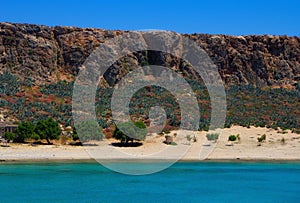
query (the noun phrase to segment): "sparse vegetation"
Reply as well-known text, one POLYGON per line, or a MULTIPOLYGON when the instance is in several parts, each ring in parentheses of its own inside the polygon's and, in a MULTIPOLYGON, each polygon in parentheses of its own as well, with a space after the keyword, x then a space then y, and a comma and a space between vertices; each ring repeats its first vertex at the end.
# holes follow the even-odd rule
POLYGON ((239 143, 241 141, 240 134, 237 134, 236 137, 239 143))
POLYGON ((293 128, 292 133, 300 134, 300 129, 294 129, 293 128))
MULTIPOLYGON (((276 129, 279 127, 284 131, 289 128, 298 134, 300 129, 298 116, 300 107, 297 99, 300 97, 300 90, 297 88, 292 90, 280 88, 274 89, 273 88, 263 89, 249 85, 240 86, 231 86, 226 89, 228 114, 227 112, 225 127, 229 127, 234 124, 240 125, 245 127, 256 126, 266 127, 276 129)), ((34 123, 51 117, 55 120, 65 125, 74 125, 72 114, 71 100, 74 82, 61 81, 51 84, 39 86, 34 86, 32 81, 27 79, 22 81, 12 74, 7 71, 0 75, 1 84, 0 87, 0 107, 8 109, 11 116, 17 118, 22 121, 30 121, 34 123)), ((129 113, 138 119, 147 117, 151 107, 158 105, 163 107, 167 115, 167 122, 163 132, 167 134, 173 129, 179 128, 181 121, 181 115, 180 108, 178 103, 172 94, 163 88, 155 86, 143 88, 134 94, 129 105, 129 113)), ((211 112, 210 107, 210 98, 207 90, 205 86, 197 81, 187 79, 197 98, 200 109, 200 113, 199 130, 208 130, 211 112)), ((99 125, 105 128, 112 126, 110 103, 113 92, 113 88, 98 88, 96 95, 96 113, 99 125)))
POLYGON ((208 133, 206 136, 209 141, 215 141, 219 138, 219 134, 217 133, 208 133))
POLYGON ((3 95, 11 96, 15 95, 20 89, 20 80, 14 75, 7 71, 6 71, 2 74, 0 74, 0 82, 1 80, 0 87, 0 95, 5 94, 3 95))
POLYGON ((164 129, 163 128, 162 133, 166 134, 170 134, 170 130, 166 129, 164 129))
POLYGON ((266 140, 266 134, 263 134, 263 135, 257 138, 258 142, 260 143, 266 140))
POLYGON ((186 138, 188 142, 189 140, 189 143, 192 139, 191 135, 187 135, 186 138))
POLYGON ((284 137, 282 137, 280 141, 282 143, 280 144, 285 144, 285 142, 286 142, 284 137))

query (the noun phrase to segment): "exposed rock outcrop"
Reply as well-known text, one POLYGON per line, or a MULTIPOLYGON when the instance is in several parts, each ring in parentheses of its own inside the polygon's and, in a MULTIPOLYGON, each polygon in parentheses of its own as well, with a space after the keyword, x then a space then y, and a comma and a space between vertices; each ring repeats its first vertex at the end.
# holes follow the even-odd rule
MULTIPOLYGON (((99 29, 68 27, 53 27, 25 24, 0 23, 0 71, 8 70, 18 75, 22 78, 31 77, 36 84, 53 82, 61 79, 72 80, 78 72, 80 66, 94 49, 100 44, 113 37, 124 33, 124 31, 111 31, 99 29)), ((251 84, 261 86, 295 86, 300 80, 300 37, 274 36, 265 35, 259 36, 234 36, 199 34, 191 34, 186 36, 195 41, 205 50, 217 66, 220 73, 226 85, 239 84, 251 84)), ((138 64, 148 63, 152 63, 160 65, 166 65, 182 72, 186 71, 188 75, 193 73, 181 60, 171 57, 163 53, 151 52, 135 53, 127 58, 125 66, 122 60, 115 63, 110 69, 105 78, 109 84, 113 84, 116 80, 129 71, 128 66, 137 67, 138 64)))

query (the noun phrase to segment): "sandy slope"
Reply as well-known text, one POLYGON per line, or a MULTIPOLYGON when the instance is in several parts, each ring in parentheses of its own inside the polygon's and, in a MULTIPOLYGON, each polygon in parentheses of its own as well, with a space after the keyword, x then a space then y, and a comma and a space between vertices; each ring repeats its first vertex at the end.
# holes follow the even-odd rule
POLYGON ((279 133, 273 129, 251 127, 250 129, 237 126, 228 129, 224 129, 220 135, 219 140, 215 143, 206 140, 206 132, 173 131, 171 135, 177 134, 174 140, 177 144, 176 146, 168 146, 163 144, 164 136, 154 135, 147 138, 140 147, 119 147, 113 146, 110 144, 118 141, 112 140, 105 140, 100 142, 96 142, 97 146, 83 146, 53 145, 31 146, 27 144, 10 144, 10 147, 0 147, 0 160, 75 160, 96 158, 109 160, 114 159, 165 159, 200 160, 206 159, 217 160, 300 160, 300 135, 292 133, 288 130, 286 134, 279 133), (240 134, 241 141, 232 143, 228 142, 228 136, 232 134, 240 134), (263 134, 266 134, 267 140, 258 146, 257 138, 263 134), (197 142, 188 141, 186 137, 188 135, 197 137, 197 142), (285 139, 285 143, 280 142, 283 136, 285 139))

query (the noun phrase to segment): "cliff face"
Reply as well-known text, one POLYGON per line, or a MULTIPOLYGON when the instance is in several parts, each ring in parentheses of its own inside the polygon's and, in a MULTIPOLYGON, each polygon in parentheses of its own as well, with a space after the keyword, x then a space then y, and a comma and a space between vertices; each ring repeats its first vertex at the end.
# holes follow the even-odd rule
MULTIPOLYGON (((78 72, 80 66, 94 49, 100 44, 113 37, 125 33, 122 31, 110 31, 98 29, 67 27, 52 27, 24 24, 0 23, 0 72, 8 70, 22 78, 32 77, 36 84, 53 82, 61 79, 72 80, 78 72)), ((195 41, 205 50, 217 66, 220 73, 226 85, 239 84, 251 84, 261 86, 295 86, 300 80, 300 37, 274 36, 237 36, 239 37, 221 35, 191 34, 186 36, 195 41)), ((128 57, 126 67, 122 61, 117 62, 110 68, 111 72, 106 75, 106 79, 110 85, 127 72, 128 65, 135 67, 139 64, 145 63, 170 66, 180 71, 185 70, 184 63, 162 53, 148 52, 143 53, 138 53, 128 57)), ((189 74, 194 72, 186 70, 189 74)))

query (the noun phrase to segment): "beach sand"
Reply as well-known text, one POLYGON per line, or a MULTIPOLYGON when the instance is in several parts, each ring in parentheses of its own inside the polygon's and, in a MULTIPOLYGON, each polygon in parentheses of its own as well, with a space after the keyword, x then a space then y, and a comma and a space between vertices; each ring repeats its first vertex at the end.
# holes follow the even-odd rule
POLYGON ((9 147, 0 147, 0 159, 2 162, 11 161, 38 161, 59 160, 63 161, 90 160, 96 159, 109 161, 114 160, 126 160, 130 159, 147 160, 175 160, 179 159, 185 161, 190 161, 213 160, 217 161, 228 160, 234 160, 257 161, 261 160, 272 161, 300 161, 300 135, 287 130, 284 134, 275 130, 271 129, 256 127, 247 128, 238 126, 234 126, 223 130, 217 142, 207 141, 206 136, 207 132, 172 131, 170 135, 174 137, 174 141, 177 145, 173 146, 164 144, 165 136, 156 135, 148 136, 141 146, 135 147, 119 147, 111 145, 119 141, 112 139, 106 139, 102 141, 88 143, 88 146, 52 145, 42 145, 32 146, 29 144, 17 144, 11 143, 9 147), (228 137, 233 134, 235 135, 240 134, 241 141, 229 142, 228 137), (260 147, 256 138, 266 133, 266 141, 262 142, 260 147), (195 135, 197 141, 189 140, 185 137, 189 135, 192 139, 195 135), (281 141, 284 136, 284 142, 281 141))

